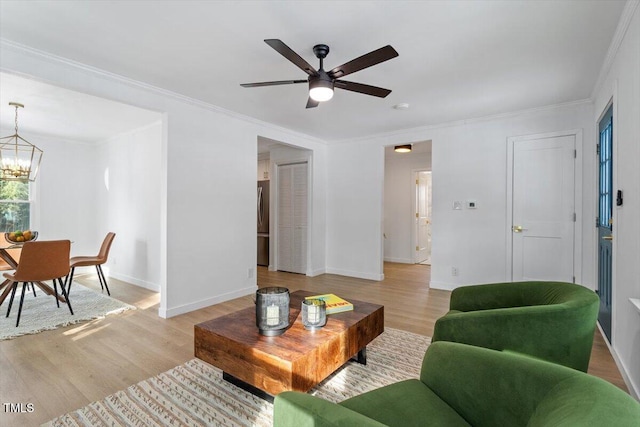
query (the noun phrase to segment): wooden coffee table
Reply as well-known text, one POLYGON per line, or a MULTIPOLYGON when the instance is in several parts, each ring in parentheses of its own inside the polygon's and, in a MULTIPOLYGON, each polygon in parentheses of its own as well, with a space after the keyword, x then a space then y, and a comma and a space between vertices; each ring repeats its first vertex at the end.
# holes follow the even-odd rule
POLYGON ((267 337, 259 334, 255 319, 255 306, 195 325, 195 356, 221 369, 226 380, 242 387, 265 399, 272 401, 274 396, 283 391, 292 390, 306 392, 326 378, 354 356, 361 363, 366 363, 366 345, 384 331, 384 306, 349 299, 355 310, 327 315, 327 325, 316 331, 309 331, 304 328, 299 317, 301 304, 304 297, 318 294, 306 291, 297 291, 290 294, 290 328, 281 336, 267 337))

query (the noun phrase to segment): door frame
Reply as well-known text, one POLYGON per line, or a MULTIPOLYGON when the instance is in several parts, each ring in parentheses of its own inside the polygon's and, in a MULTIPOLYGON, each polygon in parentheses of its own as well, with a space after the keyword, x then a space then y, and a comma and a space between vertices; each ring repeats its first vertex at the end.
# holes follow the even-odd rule
MULTIPOLYGON (((613 122, 613 135, 612 142, 613 158, 612 181, 612 190, 615 194, 618 188, 618 176, 617 172, 618 156, 618 131, 617 104, 618 92, 617 81, 614 81, 612 95, 597 115, 594 124, 594 145, 593 150, 594 156, 593 171, 594 169, 593 185, 590 190, 595 194, 598 189, 599 182, 598 159, 596 155, 596 146, 599 142, 599 123, 605 115, 610 106, 612 108, 613 122)), ((614 202, 612 211, 613 227, 612 232, 613 240, 611 243, 611 252, 612 256, 611 263, 611 342, 608 341, 599 321, 597 325, 610 351, 615 340, 616 319, 615 317, 616 297, 617 269, 616 263, 617 257, 618 221, 618 211, 620 208, 614 202)), ((598 290, 598 248, 599 242, 598 227, 592 227, 591 236, 594 246, 593 254, 592 258, 594 283, 595 290, 598 290)), ((594 214, 594 222, 598 215, 597 206, 597 200, 594 200, 593 206, 594 214)))
POLYGON ((513 280, 513 247, 512 236, 513 210, 513 188, 514 146, 516 142, 566 136, 574 136, 576 155, 574 173, 574 202, 576 217, 574 224, 574 249, 573 264, 575 283, 581 283, 582 279, 582 236, 583 214, 582 192, 583 184, 582 180, 583 166, 583 129, 574 129, 574 130, 551 132, 511 137, 507 137, 507 148, 506 171, 507 175, 506 196, 506 218, 505 231, 506 255, 505 278, 507 282, 513 280))
MULTIPOLYGON (((595 164, 596 185, 594 194, 596 194, 595 201, 597 206, 599 202, 602 180, 600 161, 602 149, 601 144, 601 123, 607 116, 610 109, 611 111, 611 122, 613 129, 611 141, 611 207, 610 226, 615 224, 614 215, 616 208, 615 192, 616 187, 614 183, 616 162, 615 156, 616 152, 614 145, 614 140, 617 130, 614 124, 615 117, 613 114, 613 103, 611 99, 606 105, 604 110, 598 117, 596 124, 596 146, 600 146, 600 150, 596 149, 595 164)), ((595 268, 594 283, 596 290, 601 301, 601 309, 603 302, 601 291, 601 270, 600 257, 602 230, 600 222, 600 211, 599 206, 596 209, 596 222, 595 245, 596 259, 594 264, 595 268)), ((598 322, 604 341, 613 342, 612 328, 613 310, 613 266, 615 241, 610 241, 610 266, 611 270, 609 279, 610 289, 609 297, 611 300, 609 316, 609 329, 607 334, 601 318, 602 310, 599 311, 598 318, 598 322)), ((614 232, 617 228, 617 224, 612 226, 609 234, 613 238, 614 232)))

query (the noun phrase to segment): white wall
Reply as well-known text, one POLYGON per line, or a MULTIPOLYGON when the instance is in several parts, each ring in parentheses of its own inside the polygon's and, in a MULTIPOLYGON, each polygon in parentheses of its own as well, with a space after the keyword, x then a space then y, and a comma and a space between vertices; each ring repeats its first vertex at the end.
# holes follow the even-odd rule
MULTIPOLYGON (((39 240, 67 239, 72 240, 71 255, 85 254, 87 250, 93 251, 92 234, 95 226, 96 198, 92 180, 86 178, 92 175, 96 165, 95 148, 90 142, 65 140, 55 136, 36 135, 20 131, 21 136, 44 151, 38 176, 32 188, 35 198, 32 207, 32 219, 31 228, 39 232, 39 240)), ((0 135, 7 135, 13 133, 13 129, 0 129, 0 135)))
MULTIPOLYGON (((589 119, 593 111, 590 102, 574 105, 529 112, 502 118, 463 124, 438 130, 433 138, 433 222, 432 287, 450 289, 466 284, 498 282, 511 279, 507 271, 507 239, 511 238, 511 224, 507 224, 507 138, 514 136, 583 129, 582 147, 577 140, 579 160, 583 163, 594 157, 593 130, 589 119), (477 200, 477 209, 453 210, 453 201, 465 201, 470 199, 477 200), (459 276, 452 276, 452 267, 458 267, 459 276)), ((582 209, 578 209, 576 234, 582 236, 593 224, 592 216, 587 216, 585 212, 591 212, 595 199, 592 193, 583 193, 582 209)), ((591 259, 583 257, 574 275, 585 285, 593 289, 593 275, 590 267, 591 259)), ((592 177, 593 170, 582 173, 592 177)), ((578 164, 576 171, 582 170, 578 164)))
MULTIPOLYGON (((451 289, 466 284, 506 281, 506 241, 510 225, 506 223, 507 137, 579 129, 583 129, 584 142, 591 148, 578 147, 582 163, 591 164, 594 156, 593 108, 590 102, 573 104, 439 126, 413 129, 398 133, 353 141, 329 146, 328 214, 327 271, 374 279, 382 277, 382 244, 384 173, 384 146, 416 141, 432 140, 433 217, 432 242, 432 288, 451 289), (475 199, 479 207, 473 210, 452 211, 453 201, 475 199), (459 275, 455 277, 450 274, 453 266, 458 267, 459 275)), ((592 254, 594 242, 585 242, 580 275, 584 284, 593 288, 592 254)), ((578 233, 591 233, 592 217, 578 218, 578 233)), ((595 204, 593 194, 585 192, 583 196, 583 211, 589 212, 595 204)), ((585 170, 582 177, 588 182, 593 176, 593 170, 585 170)))
POLYGON ((160 291, 161 258, 160 254, 161 218, 161 160, 162 122, 158 122, 111 138, 96 147, 97 166, 95 169, 94 192, 97 197, 97 215, 92 234, 94 238, 91 253, 96 253, 107 232, 112 231, 116 233, 116 237, 112 245, 108 264, 109 276, 156 291, 160 291))
POLYGON ((382 262, 383 254, 383 223, 384 147, 382 141, 357 141, 352 143, 343 143, 329 146, 327 160, 330 169, 327 174, 327 272, 337 274, 375 280, 384 279, 382 262))
POLYGON ((2 41, 0 52, 0 69, 5 72, 20 74, 62 87, 163 113, 160 216, 163 226, 159 237, 161 270, 159 276, 161 295, 159 315, 168 317, 255 292, 256 284, 255 270, 257 245, 255 231, 256 140, 258 135, 313 150, 314 173, 313 182, 315 194, 312 231, 314 242, 314 263, 321 265, 324 258, 324 209, 326 158, 322 141, 291 131, 237 115, 207 104, 31 49, 2 41))
MULTIPOLYGON (((414 263, 415 251, 412 247, 415 231, 415 170, 431 170, 431 154, 430 150, 419 151, 415 149, 409 153, 397 153, 387 147, 385 158, 384 183, 384 260, 389 262, 414 263)), ((431 147, 430 143, 421 143, 431 147)))
MULTIPOLYGON (((640 162, 640 7, 635 3, 636 8, 629 26, 602 84, 595 93, 595 107, 591 122, 594 127, 610 101, 613 97, 614 131, 614 191, 620 188, 624 193, 624 205, 614 209, 613 239, 613 291, 612 346, 613 352, 636 397, 640 396, 640 312, 629 302, 629 298, 640 298, 640 170, 637 166, 640 162)), ((589 237, 595 241, 596 236, 594 231, 589 237)), ((595 268, 596 262, 595 253, 592 259, 595 268)), ((595 189, 595 180, 589 184, 595 189)))

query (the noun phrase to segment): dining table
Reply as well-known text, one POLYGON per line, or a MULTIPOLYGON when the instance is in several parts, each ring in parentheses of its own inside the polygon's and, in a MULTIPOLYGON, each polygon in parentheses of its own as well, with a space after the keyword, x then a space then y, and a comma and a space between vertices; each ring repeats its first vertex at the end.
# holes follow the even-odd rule
MULTIPOLYGON (((0 241, 0 258, 11 268, 7 268, 4 270, 14 270, 18 267, 18 262, 12 254, 21 249, 24 243, 18 242, 5 242, 0 241)), ((60 302, 66 303, 66 300, 62 294, 57 294, 52 287, 45 283, 36 281, 31 284, 37 286, 48 295, 56 296, 60 302)), ((3 291, 0 295, 0 305, 4 302, 6 298, 12 290, 12 281, 6 278, 0 285, 0 291, 3 291)))

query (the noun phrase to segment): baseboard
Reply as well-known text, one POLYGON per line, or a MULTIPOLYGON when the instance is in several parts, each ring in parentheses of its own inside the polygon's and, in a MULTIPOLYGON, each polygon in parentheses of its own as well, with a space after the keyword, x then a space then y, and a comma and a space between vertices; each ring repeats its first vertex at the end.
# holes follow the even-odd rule
POLYGON ((452 291, 458 287, 460 286, 452 283, 443 282, 431 281, 429 285, 430 289, 434 289, 452 291))
POLYGON ((147 289, 156 292, 160 292, 160 286, 157 284, 149 282, 129 276, 122 274, 114 272, 109 272, 108 274, 104 274, 108 277, 111 277, 115 279, 147 289))
POLYGON ((224 294, 198 301, 171 308, 160 307, 158 311, 158 315, 163 318, 168 318, 200 309, 224 302, 247 295, 251 295, 255 294, 257 287, 252 286, 224 294))
POLYGON ((380 281, 384 280, 384 274, 378 274, 359 272, 339 269, 327 268, 325 273, 333 274, 350 277, 365 279, 369 280, 380 281))
POLYGON ((635 384, 631 377, 628 375, 628 371, 625 364, 622 361, 615 350, 610 344, 606 338, 604 338, 606 336, 604 332, 601 327, 600 323, 598 321, 597 325, 598 329, 603 337, 603 340, 607 346, 615 362, 628 389, 631 396, 636 400, 640 401, 640 389, 637 384, 635 384))
MULTIPOLYGON (((103 269, 104 273, 107 279, 112 278, 140 287, 156 292, 160 292, 160 287, 158 284, 146 281, 112 271, 112 270, 104 264, 103 269)), ((77 267, 74 273, 74 277, 78 277, 82 275, 95 275, 97 274, 95 266, 86 266, 84 267, 77 267)))
POLYGON ((307 276, 310 277, 315 277, 326 273, 326 270, 324 269, 317 269, 315 270, 311 270, 307 272, 307 276))
POLYGON ((388 257, 384 257, 384 261, 387 262, 397 263, 410 264, 414 264, 414 261, 411 259, 402 258, 388 257))

